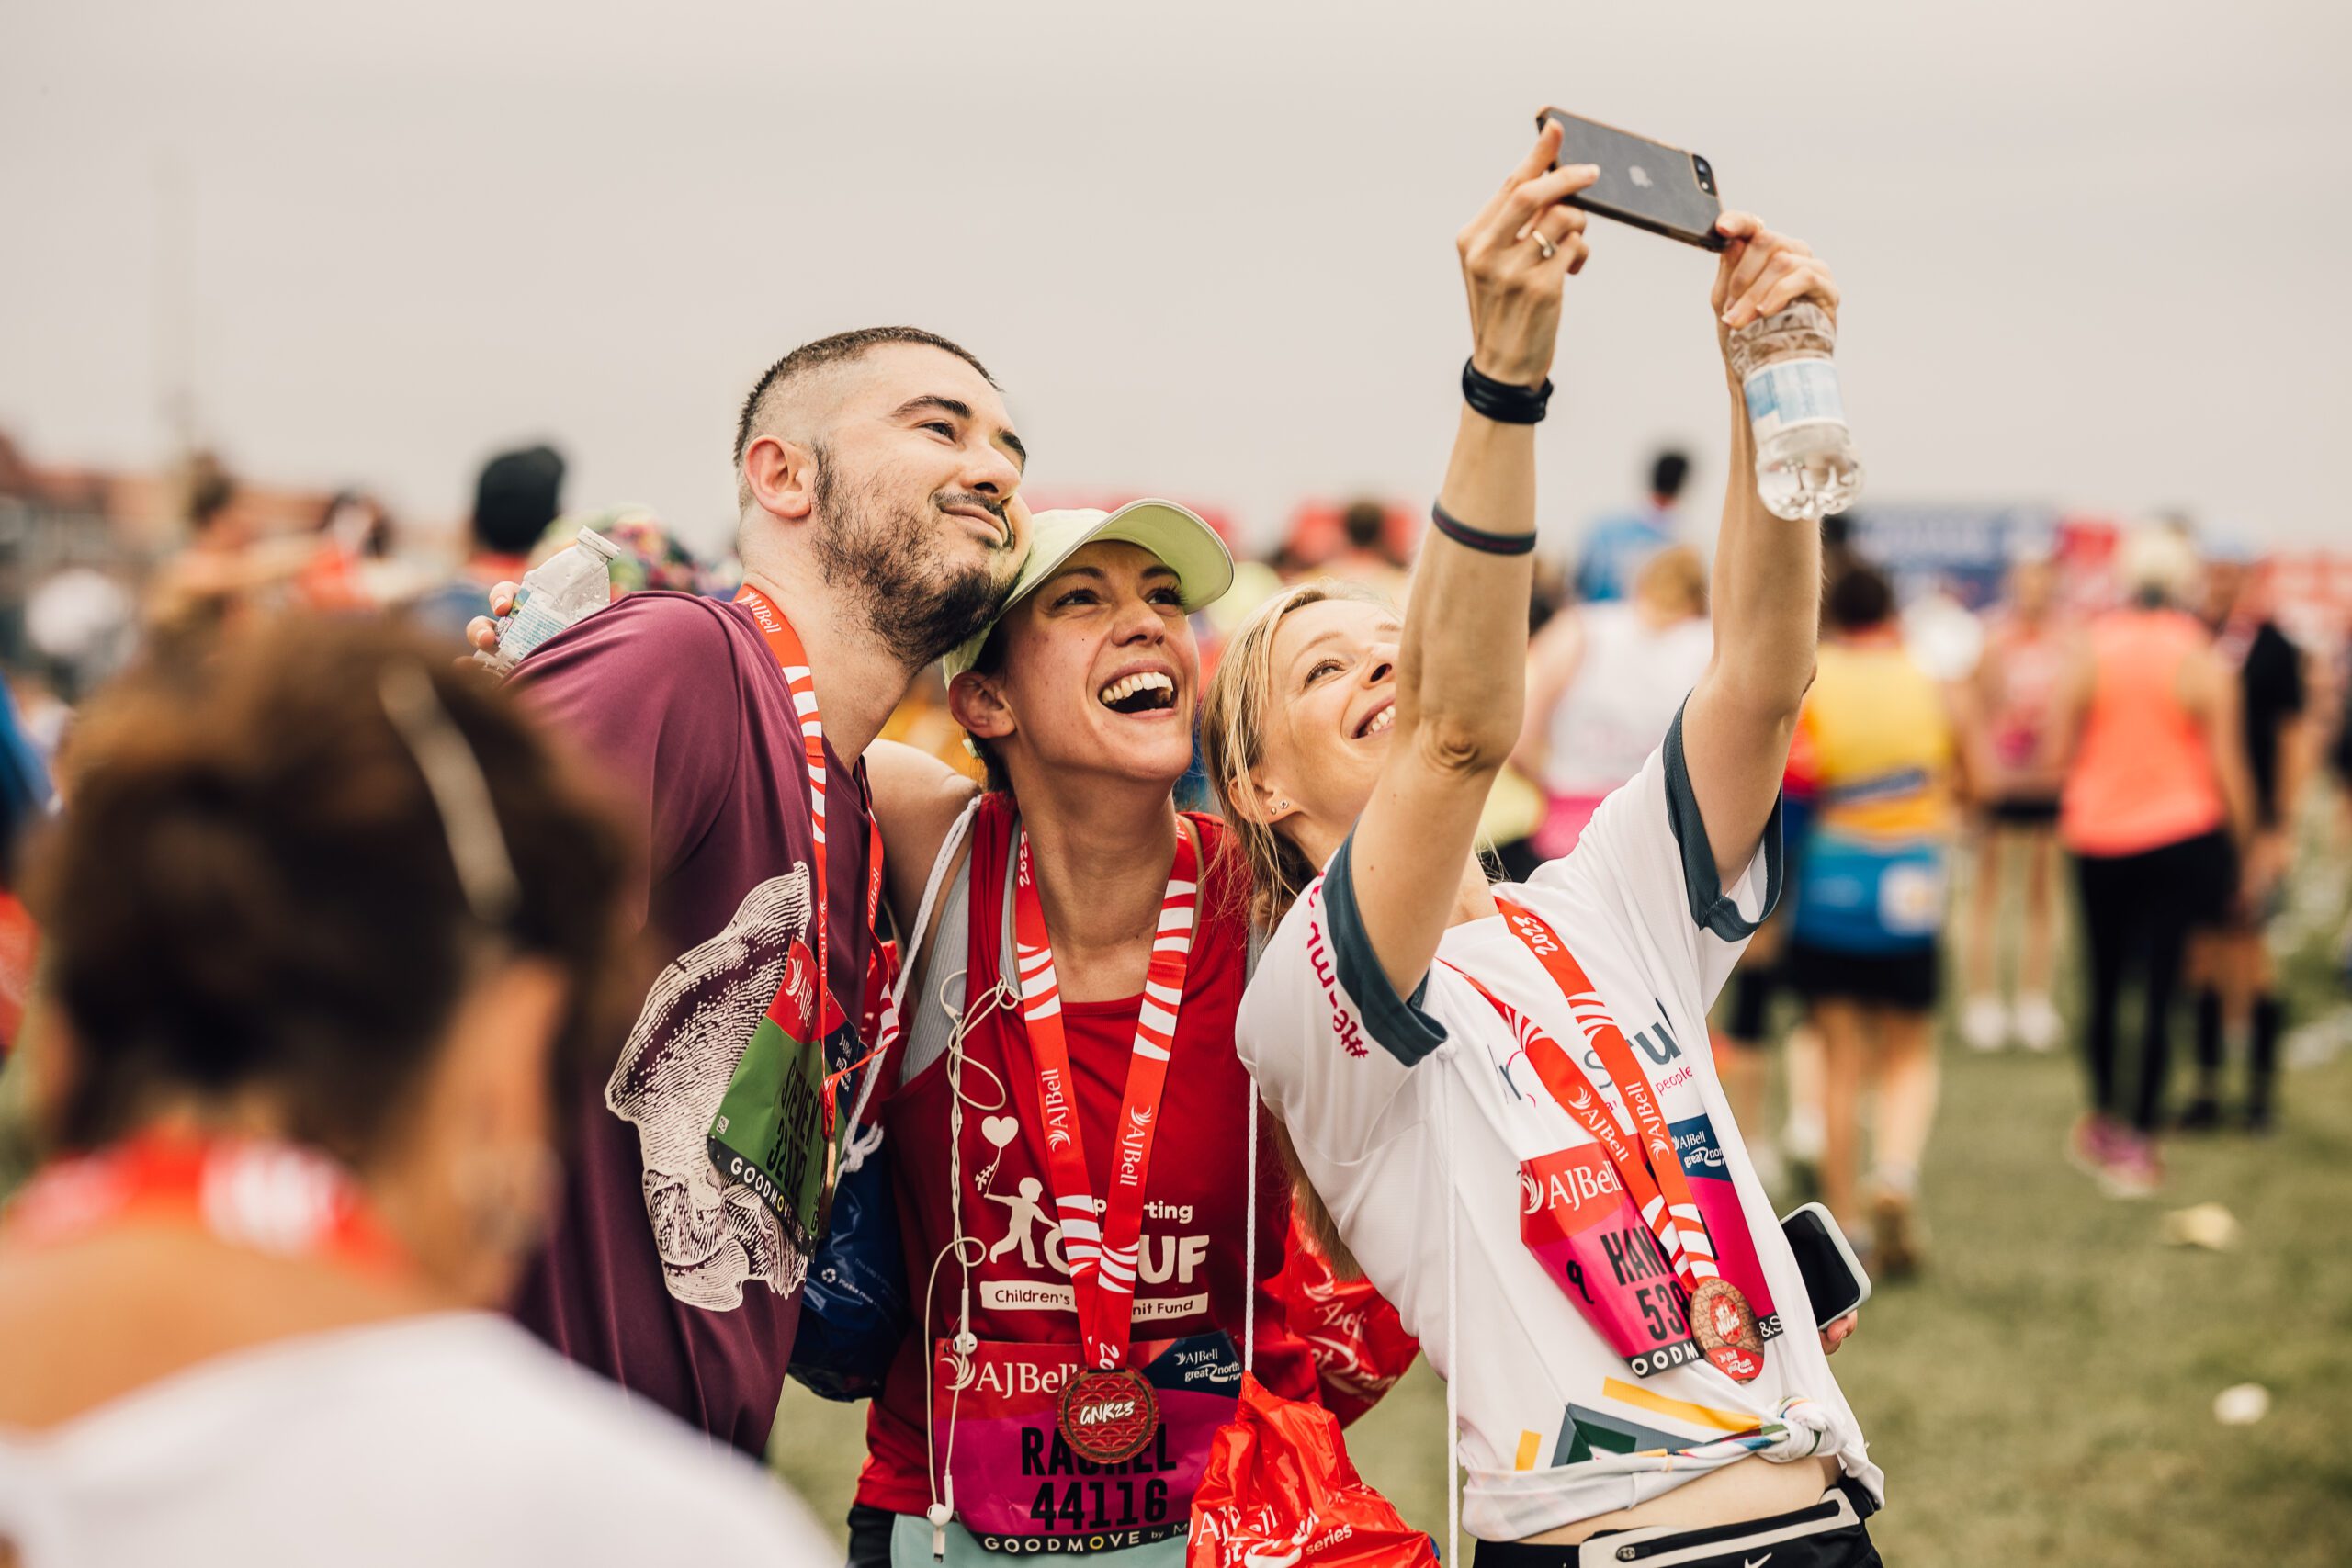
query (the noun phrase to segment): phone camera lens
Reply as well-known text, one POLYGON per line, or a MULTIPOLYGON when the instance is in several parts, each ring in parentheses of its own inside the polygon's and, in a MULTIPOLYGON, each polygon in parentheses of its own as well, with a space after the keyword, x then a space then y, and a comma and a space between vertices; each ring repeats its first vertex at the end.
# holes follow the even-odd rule
POLYGON ((1701 156, 1692 154, 1692 163, 1698 184, 1702 190, 1709 194, 1715 194, 1715 185, 1712 168, 1707 160, 1701 156))

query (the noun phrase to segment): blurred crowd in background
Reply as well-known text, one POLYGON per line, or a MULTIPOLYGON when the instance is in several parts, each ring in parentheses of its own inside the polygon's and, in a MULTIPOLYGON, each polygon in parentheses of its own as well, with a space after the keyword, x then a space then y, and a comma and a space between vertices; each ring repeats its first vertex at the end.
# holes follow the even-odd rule
MULTIPOLYGON (((1971 1049, 2052 1051, 2070 1043, 2059 1003, 2062 911, 2080 900, 2086 1107, 2069 1152, 2110 1193, 2136 1196, 2162 1184, 2161 1134, 2271 1124, 2280 1038, 2292 1025, 2268 976, 2262 929, 2278 911, 2293 829, 2321 779, 2352 776, 2345 699, 2352 553, 2268 549, 2259 533, 2179 516, 2133 519, 2018 507, 1885 507, 1827 520, 1822 661, 1788 776, 1789 898, 1746 960, 1718 1014, 1717 1055, 1761 1161, 1824 1195, 1879 1272, 1900 1274, 1917 1262, 1917 1179, 1937 1099, 1932 1031, 1950 973, 1960 1035, 1971 1049), (1789 1045, 1786 1122, 1767 1140, 1765 1046, 1789 1045), (2026 895, 2014 965, 2002 966, 1996 912, 2012 878, 2026 895), (2194 1045, 2184 1091, 2172 1092, 2175 1012, 2194 1045), (2181 662, 2198 673, 2148 686, 2132 672, 2181 662), (1952 873, 1965 856, 1968 907, 1953 908, 1952 873), (1968 940, 1949 964, 1942 934, 1955 919, 1968 940)), ((272 484, 202 452, 160 477, 43 468, 0 435, 0 655, 10 701, 1 749, 10 841, 53 801, 77 706, 145 649, 166 659, 240 623, 284 610, 401 617, 458 651, 488 594, 593 526, 620 545, 614 588, 732 595, 737 563, 700 557, 654 512, 571 493, 563 454, 543 444, 498 452, 479 466, 470 513, 459 525, 413 526, 359 486, 322 494, 272 484)), ((1569 849, 1600 800, 1639 768, 1710 656, 1707 550, 1717 477, 1669 448, 1628 462, 1629 504, 1555 530, 1528 617, 1529 724, 1487 816, 1496 858, 1513 876, 1569 849)), ((1422 514, 1399 501, 1305 501, 1262 550, 1219 508, 1195 503, 1242 562, 1235 588, 1196 626, 1209 669, 1225 634, 1287 582, 1337 576, 1403 599, 1422 514)), ((919 682, 885 732, 979 776, 935 668, 919 682)), ((12 890, 0 906, 0 1034, 13 1042, 28 979, 34 933, 12 890)), ((1036 506, 1115 503, 1114 497, 1047 495, 1036 506)), ((1185 805, 1209 804, 1196 769, 1185 805)))

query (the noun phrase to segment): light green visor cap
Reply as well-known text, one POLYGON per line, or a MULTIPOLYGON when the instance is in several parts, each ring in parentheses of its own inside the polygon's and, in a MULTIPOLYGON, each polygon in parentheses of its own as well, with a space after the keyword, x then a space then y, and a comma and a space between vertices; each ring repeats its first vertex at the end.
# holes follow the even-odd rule
MULTIPOLYGON (((1101 541, 1125 542, 1146 549, 1176 573, 1183 609, 1192 612, 1220 598, 1234 581, 1234 563, 1224 543, 1204 520, 1183 506, 1164 500, 1142 498, 1111 512, 1090 509, 1048 511, 1033 514, 1031 548, 1005 606, 1008 611, 1060 569, 1071 555, 1086 545, 1101 541)), ((944 657, 943 666, 947 681, 974 667, 997 623, 993 622, 944 657)))

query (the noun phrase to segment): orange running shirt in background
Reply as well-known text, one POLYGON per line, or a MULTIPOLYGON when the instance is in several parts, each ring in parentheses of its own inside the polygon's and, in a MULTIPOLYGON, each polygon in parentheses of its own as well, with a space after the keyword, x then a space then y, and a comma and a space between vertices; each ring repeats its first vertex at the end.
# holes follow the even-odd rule
POLYGON ((2075 853, 2105 857, 2137 854, 2218 829, 2226 820, 2225 806, 2203 729, 2181 701, 2177 683, 2183 660, 2211 640, 2195 618, 2175 610, 2125 609, 2104 615, 2090 628, 2095 679, 2080 743, 2062 796, 2061 838, 2075 853))

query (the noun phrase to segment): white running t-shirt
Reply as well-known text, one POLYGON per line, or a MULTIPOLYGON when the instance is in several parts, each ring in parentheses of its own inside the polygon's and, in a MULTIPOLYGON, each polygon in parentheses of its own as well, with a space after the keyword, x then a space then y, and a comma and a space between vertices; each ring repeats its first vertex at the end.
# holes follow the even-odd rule
POLYGON ((561 1359, 505 1319, 461 1312, 309 1336, 216 1358, 41 1433, 0 1431, 0 1538, 28 1568, 152 1568, 157 1564, 258 1568, 309 1564, 505 1568, 539 1562, 635 1568, 695 1562, 835 1568, 842 1555, 797 1501, 743 1458, 561 1359))
POLYGON ((1633 1126, 1557 985, 1498 916, 1450 928, 1420 992, 1396 997, 1362 931, 1346 845, 1279 924, 1246 995, 1237 1023, 1238 1046, 1359 1262, 1459 1394, 1465 1528, 1480 1540, 1515 1540, 1644 1501, 1753 1451, 1782 1461, 1829 1453, 1878 1496, 1883 1483, 1822 1352, 1802 1278, 1727 1107, 1712 1065, 1704 1016, 1743 947, 1780 891, 1778 810, 1758 857, 1728 896, 1722 891, 1683 761, 1679 716, 1635 777, 1603 802, 1574 853, 1498 892, 1548 921, 1583 967, 1649 1077, 1729 1278, 1745 1270, 1766 1338, 1762 1374, 1742 1384, 1692 1351, 1670 1275, 1626 1207, 1604 1154, 1543 1089, 1500 1015, 1463 976, 1465 970, 1580 1059, 1629 1134, 1633 1126), (1522 1223, 1575 1232, 1577 1252, 1540 1258, 1522 1237, 1522 1223), (1448 1334, 1446 1258, 1448 1220, 1458 1225, 1460 1323, 1448 1334), (1647 1334, 1661 1347, 1637 1371, 1628 1352, 1647 1334), (1623 1343, 1614 1346, 1593 1319, 1611 1315, 1623 1343))

